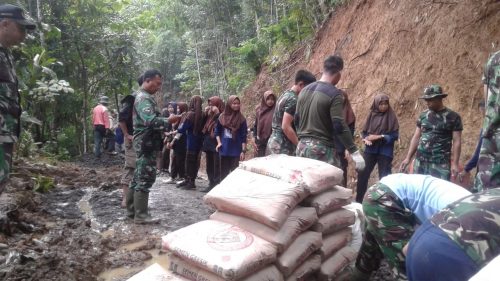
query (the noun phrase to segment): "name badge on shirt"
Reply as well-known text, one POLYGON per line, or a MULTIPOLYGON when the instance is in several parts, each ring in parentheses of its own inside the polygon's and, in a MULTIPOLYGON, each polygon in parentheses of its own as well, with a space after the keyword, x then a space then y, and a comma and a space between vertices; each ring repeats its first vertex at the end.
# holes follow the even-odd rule
POLYGON ((227 138, 232 139, 232 134, 230 129, 226 128, 224 128, 224 137, 227 138))

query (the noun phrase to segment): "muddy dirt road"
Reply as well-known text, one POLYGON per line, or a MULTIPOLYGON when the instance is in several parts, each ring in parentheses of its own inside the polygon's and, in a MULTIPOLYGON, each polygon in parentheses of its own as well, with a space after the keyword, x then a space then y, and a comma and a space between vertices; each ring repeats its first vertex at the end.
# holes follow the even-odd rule
MULTIPOLYGON (((153 216, 161 219, 161 223, 156 225, 136 225, 125 218, 124 209, 120 208, 121 194, 119 183, 122 159, 118 156, 106 156, 98 162, 89 155, 74 163, 56 163, 17 161, 9 188, 0 197, 0 280, 65 280, 90 280, 117 281, 126 280, 153 263, 158 263, 168 269, 168 261, 160 246, 162 236, 169 232, 208 218, 213 211, 203 204, 202 197, 206 194, 196 190, 181 190, 170 184, 165 184, 166 176, 159 176, 151 191, 150 200, 150 210, 153 216), (47 192, 42 193, 32 191, 41 178, 54 179, 54 187, 47 192)), ((383 265, 371 280, 391 280, 387 266, 383 265)), ((196 181, 199 190, 208 184, 200 170, 201 178, 196 181)))
MULTIPOLYGON (((158 177, 150 196, 150 210, 153 216, 162 219, 160 224, 148 226, 137 226, 125 219, 124 210, 120 208, 121 194, 118 181, 121 170, 121 160, 108 157, 98 162, 88 157, 81 162, 70 164, 60 163, 56 166, 23 162, 18 163, 18 168, 12 179, 12 184, 0 198, 0 265, 0 280, 125 280, 153 262, 165 263, 165 257, 160 250, 161 235, 207 218, 212 211, 201 201, 204 193, 194 190, 181 190, 172 185, 164 184, 166 177, 158 177), (56 186, 45 194, 31 191, 34 184, 33 179, 42 174, 55 180, 56 186)), ((200 189, 208 184, 205 180, 199 179, 197 184, 200 189)))

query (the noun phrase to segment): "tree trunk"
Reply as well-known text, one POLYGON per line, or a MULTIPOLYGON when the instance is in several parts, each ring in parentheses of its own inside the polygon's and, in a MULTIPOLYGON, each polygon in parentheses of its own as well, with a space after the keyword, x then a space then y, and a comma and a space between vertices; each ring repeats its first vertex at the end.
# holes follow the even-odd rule
POLYGON ((198 49, 197 39, 195 37, 195 50, 196 60, 197 68, 199 83, 199 95, 202 96, 203 96, 202 88, 202 84, 200 68, 199 60, 198 49))

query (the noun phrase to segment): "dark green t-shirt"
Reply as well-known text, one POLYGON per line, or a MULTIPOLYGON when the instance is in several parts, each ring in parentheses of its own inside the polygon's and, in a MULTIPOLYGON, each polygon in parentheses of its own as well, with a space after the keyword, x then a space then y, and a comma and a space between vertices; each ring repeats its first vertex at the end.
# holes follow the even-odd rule
POLYGON ((417 121, 417 125, 421 130, 421 136, 416 156, 419 160, 438 164, 450 162, 452 145, 453 133, 455 131, 462 131, 463 127, 460 115, 452 110, 446 108, 438 112, 427 110, 421 113, 417 121))
POLYGON ((350 153, 355 152, 357 148, 354 143, 349 129, 343 117, 343 105, 344 99, 341 91, 331 84, 320 81, 317 81, 305 87, 298 98, 296 113, 296 126, 299 139, 306 138, 312 138, 320 141, 328 146, 334 147, 334 136, 336 135, 350 153))

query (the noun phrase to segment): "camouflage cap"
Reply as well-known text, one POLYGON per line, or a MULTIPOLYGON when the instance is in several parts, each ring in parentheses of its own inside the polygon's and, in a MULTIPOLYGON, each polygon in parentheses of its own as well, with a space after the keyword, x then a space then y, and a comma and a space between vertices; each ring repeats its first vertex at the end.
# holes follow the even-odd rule
POLYGON ((424 95, 419 98, 424 99, 430 99, 438 97, 442 97, 443 98, 447 96, 447 94, 443 93, 442 87, 436 84, 432 84, 434 85, 427 86, 424 90, 424 95))
POLYGON ((17 6, 9 4, 3 4, 5 5, 0 5, 0 20, 5 19, 9 19, 13 20, 22 25, 27 29, 32 30, 36 28, 36 24, 35 23, 24 11, 24 10, 17 6))
POLYGON ((99 103, 105 105, 109 104, 109 98, 106 96, 101 96, 99 99, 99 103))

